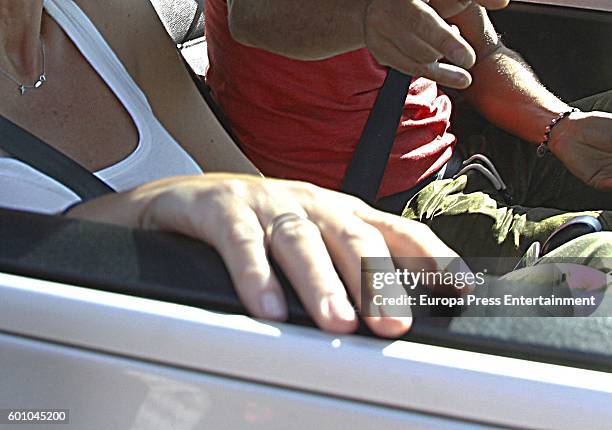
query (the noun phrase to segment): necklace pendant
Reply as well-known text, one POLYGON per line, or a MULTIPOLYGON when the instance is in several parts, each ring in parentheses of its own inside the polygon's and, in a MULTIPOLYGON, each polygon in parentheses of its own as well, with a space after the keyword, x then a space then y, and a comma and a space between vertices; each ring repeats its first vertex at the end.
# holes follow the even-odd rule
POLYGON ((43 85, 46 80, 46 76, 44 74, 40 76, 38 81, 35 83, 33 87, 36 89, 40 88, 43 85))
POLYGON ((24 95, 28 91, 31 89, 39 89, 47 80, 46 71, 45 50, 44 41, 41 37, 40 42, 41 55, 42 63, 42 70, 37 81, 32 85, 27 85, 23 83, 20 83, 18 79, 13 76, 0 68, 0 74, 6 78, 17 84, 20 95, 24 95))

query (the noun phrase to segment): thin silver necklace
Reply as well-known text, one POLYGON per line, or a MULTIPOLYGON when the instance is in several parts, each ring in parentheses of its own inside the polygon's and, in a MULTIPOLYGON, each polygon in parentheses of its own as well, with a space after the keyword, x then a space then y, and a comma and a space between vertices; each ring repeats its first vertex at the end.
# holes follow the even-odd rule
POLYGON ((13 76, 0 68, 0 73, 10 80, 17 84, 20 94, 23 95, 28 91, 32 89, 38 89, 45 83, 47 79, 46 72, 45 47, 44 42, 41 37, 40 43, 41 49, 42 67, 42 71, 37 81, 31 85, 27 85, 21 82, 13 76))

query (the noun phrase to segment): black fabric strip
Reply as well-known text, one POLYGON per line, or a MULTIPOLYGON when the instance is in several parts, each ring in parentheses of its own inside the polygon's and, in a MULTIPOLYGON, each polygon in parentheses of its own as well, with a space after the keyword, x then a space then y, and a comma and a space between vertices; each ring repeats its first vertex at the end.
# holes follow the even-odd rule
POLYGON ((181 43, 184 43, 188 41, 193 38, 193 34, 197 28, 200 19, 203 14, 204 10, 204 2, 201 0, 197 0, 197 8, 193 19, 188 30, 187 31, 181 43))
POLYGON ((370 114, 351 162, 347 170, 342 187, 342 191, 360 198, 370 204, 374 204, 385 170, 403 110, 410 83, 412 78, 406 74, 390 69, 383 85, 379 92, 374 106, 370 114))
POLYGON ((86 169, 60 152, 56 150, 38 138, 0 115, 0 148, 15 158, 27 164, 69 188, 84 201, 96 198, 106 194, 114 192, 114 190, 86 169))

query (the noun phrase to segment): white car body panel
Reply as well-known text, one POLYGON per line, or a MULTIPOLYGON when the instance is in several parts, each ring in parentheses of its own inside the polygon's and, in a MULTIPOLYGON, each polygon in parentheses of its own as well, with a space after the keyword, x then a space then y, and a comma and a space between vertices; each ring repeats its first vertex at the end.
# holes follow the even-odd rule
POLYGON ((355 430, 378 428, 393 429, 425 429, 466 430, 481 427, 436 417, 301 392, 155 364, 19 337, 0 335, 0 378, 4 387, 0 393, 0 404, 18 408, 47 408, 70 409, 70 422, 67 428, 92 430, 125 429, 141 430, 164 429, 182 430, 203 429, 232 429, 241 428, 275 430, 304 429, 337 430, 339 424, 355 430))
MULTIPOLYGON (((343 423, 346 410, 360 405, 375 409, 392 424, 397 412, 406 419, 425 419, 414 412, 439 420, 432 428, 444 428, 450 422, 440 417, 456 419, 458 424, 479 423, 525 428, 549 428, 552 422, 558 429, 605 429, 612 420, 612 374, 399 341, 389 341, 352 336, 337 338, 314 329, 256 321, 248 317, 215 313, 195 308, 9 275, 0 273, 0 330, 6 335, 0 339, 0 351, 49 348, 49 355, 70 353, 95 354, 83 358, 90 365, 89 374, 96 375, 96 365, 120 372, 119 360, 129 360, 127 368, 135 366, 153 378, 157 374, 183 381, 223 386, 225 381, 237 390, 267 389, 293 393, 294 397, 271 393, 270 408, 290 409, 295 396, 319 402, 331 396, 344 407, 329 406, 329 411, 339 410, 336 423, 343 423), (42 345, 40 341, 64 346, 42 345), (34 345, 24 339, 37 339, 34 345)), ((70 376, 77 363, 65 367, 53 357, 49 367, 28 364, 27 368, 54 375, 64 374, 69 387, 58 392, 68 398, 83 383, 80 377, 70 376)), ((326 421, 323 411, 290 423, 292 427, 310 428, 326 421)), ((4 354, 0 356, 3 379, 11 377, 4 354)), ((4 388, 0 394, 0 404, 6 404, 12 397, 4 388)), ((109 387, 103 385, 99 390, 104 394, 109 387)), ((31 384, 44 384, 33 378, 31 384)), ((95 402, 85 409, 91 412, 95 402)), ((32 394, 40 390, 32 386, 32 394)), ((19 407, 38 405, 13 405, 19 407)))

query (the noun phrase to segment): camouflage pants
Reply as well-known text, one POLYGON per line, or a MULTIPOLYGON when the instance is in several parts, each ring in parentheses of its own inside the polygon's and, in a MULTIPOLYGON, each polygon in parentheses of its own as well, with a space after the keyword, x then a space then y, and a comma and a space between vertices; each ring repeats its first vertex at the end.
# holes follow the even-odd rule
MULTIPOLYGON (((481 121, 480 128, 472 126, 470 136, 460 136, 458 148, 464 160, 477 153, 484 154, 492 160, 508 188, 508 193, 513 197, 511 205, 499 194, 488 180, 480 173, 473 171, 454 180, 450 179, 434 181, 418 193, 406 206, 402 216, 425 223, 452 248, 470 263, 469 259, 476 257, 503 257, 506 262, 503 273, 512 269, 513 265, 534 241, 544 242, 556 228, 569 219, 581 215, 590 215, 598 218, 606 231, 612 230, 612 192, 601 192, 587 186, 572 175, 557 158, 549 154, 542 158, 537 157, 535 145, 523 141, 481 121)), ((553 254, 558 257, 587 257, 591 255, 612 256, 612 234, 603 233, 582 237, 576 246, 565 246, 553 254)), ((595 110, 612 112, 612 91, 600 94, 572 104, 584 111, 595 110)))

